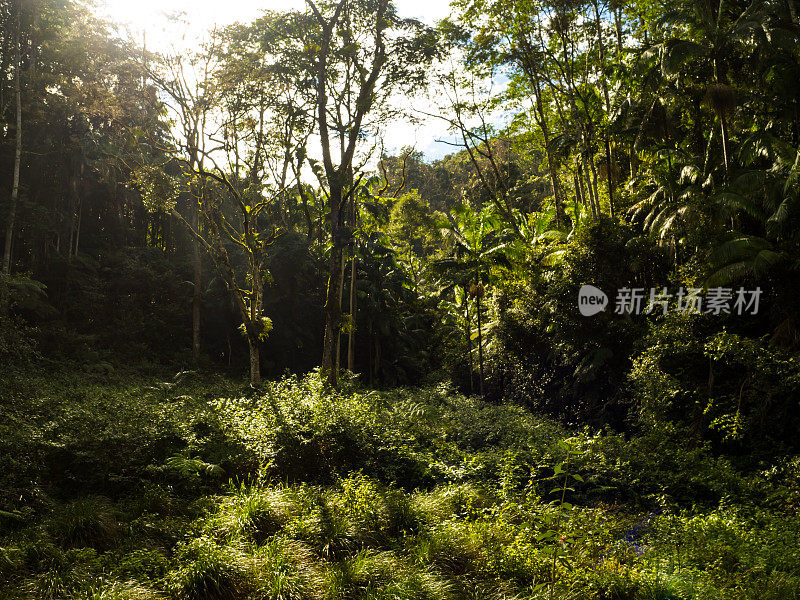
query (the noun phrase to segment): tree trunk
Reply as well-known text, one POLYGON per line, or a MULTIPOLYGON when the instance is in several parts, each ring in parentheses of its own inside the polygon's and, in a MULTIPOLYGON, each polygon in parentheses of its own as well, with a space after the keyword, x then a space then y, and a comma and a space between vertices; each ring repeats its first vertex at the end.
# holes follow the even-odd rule
POLYGON ((374 380, 376 384, 379 382, 379 375, 381 356, 381 348, 380 333, 379 328, 376 328, 374 338, 375 355, 374 366, 374 380))
POLYGON ((22 146, 22 116, 21 103, 20 62, 19 17, 17 17, 17 25, 15 37, 15 67, 14 88, 16 104, 16 118, 15 153, 13 179, 10 208, 6 231, 2 270, 7 276, 10 272, 12 241, 14 230, 19 190, 19 181, 22 146))
POLYGON ((464 301, 465 305, 466 338, 468 351, 469 365, 469 389, 471 395, 474 392, 473 375, 473 358, 471 338, 471 325, 469 315, 469 304, 467 288, 465 286, 465 297, 464 301))
POLYGON ((606 161, 607 167, 606 171, 609 196, 609 213, 612 218, 614 217, 614 162, 611 149, 609 136, 606 134, 604 141, 605 145, 606 161))
MULTIPOLYGON (((602 25, 600 15, 598 0, 593 0, 593 4, 596 18, 596 30, 599 50, 600 72, 600 80, 605 102, 606 112, 606 116, 610 115, 610 100, 605 70, 606 54, 602 33, 602 25)), ((612 218, 614 215, 614 186, 613 167, 611 147, 607 127, 604 135, 604 139, 607 169, 607 181, 609 197, 609 213, 612 218)))
MULTIPOLYGON (((344 252, 342 252, 342 256, 340 264, 340 276, 338 294, 338 303, 340 310, 343 305, 344 281, 344 276, 346 268, 346 260, 344 252)), ((336 361, 337 365, 341 365, 341 327, 339 333, 336 339, 336 361)))
POLYGON ((723 156, 724 159, 725 173, 727 179, 729 167, 728 150, 728 143, 727 126, 726 117, 723 111, 720 115, 720 120, 722 140, 723 156))
POLYGON ((591 179, 590 183, 592 187, 597 214, 599 216, 601 212, 600 200, 598 191, 597 180, 598 179, 594 159, 594 157, 590 152, 589 157, 589 164, 591 171, 591 179))
POLYGON ((250 381, 252 385, 258 385, 261 383, 260 360, 258 340, 248 336, 248 342, 250 358, 250 381))
POLYGON ((591 206, 584 186, 583 171, 580 158, 576 155, 575 160, 576 173, 575 177, 577 194, 583 207, 591 212, 591 206))
MULTIPOLYGON (((201 285, 202 269, 199 241, 194 238, 193 251, 193 287, 192 310, 192 355, 194 363, 197 364, 200 356, 201 310, 201 285)), ((199 211, 194 210, 195 228, 199 231, 199 211)))
MULTIPOLYGON (((386 60, 383 31, 390 22, 383 17, 388 5, 388 0, 380 0, 375 15, 375 48, 370 69, 362 73, 354 109, 344 127, 340 118, 336 130, 341 132, 348 128, 347 142, 340 138, 341 157, 338 166, 334 166, 331 151, 328 103, 329 58, 334 31, 346 6, 346 0, 340 0, 335 6, 333 15, 328 19, 324 18, 312 0, 306 0, 322 30, 316 67, 316 109, 323 163, 329 185, 328 204, 330 211, 332 248, 330 255, 325 308, 326 322, 324 335, 322 369, 331 385, 337 386, 339 364, 336 350, 341 328, 341 305, 338 294, 343 276, 341 265, 343 250, 340 232, 342 228, 342 212, 345 186, 352 186, 352 163, 358 140, 363 118, 370 109, 376 83, 386 60)), ((347 86, 349 100, 351 87, 347 86)))
POLYGON ((481 397, 484 397, 484 366, 482 342, 481 303, 481 294, 480 291, 476 294, 477 304, 477 314, 478 336, 479 366, 480 377, 479 382, 479 390, 481 397))
POLYGON ((534 66, 530 64, 523 64, 524 69, 533 86, 535 101, 535 118, 542 132, 544 141, 544 148, 547 159, 554 196, 554 202, 556 214, 556 225, 561 227, 564 223, 564 212, 561 186, 559 181, 556 162, 553 158, 550 146, 550 130, 543 107, 541 86, 539 76, 534 66))
POLYGON ((337 349, 337 342, 341 328, 341 306, 339 302, 339 290, 341 286, 342 272, 341 266, 343 250, 340 240, 340 207, 342 195, 342 187, 331 181, 330 198, 331 215, 330 213, 332 246, 330 254, 326 295, 326 301, 324 309, 326 317, 324 337, 322 366, 328 381, 333 386, 338 386, 338 371, 339 367, 337 349))
POLYGON ((585 202, 583 198, 582 191, 582 187, 578 179, 577 172, 573 177, 573 183, 575 190, 575 199, 576 215, 576 219, 579 212, 578 207, 585 207, 585 202))
POLYGON ((622 36, 621 9, 613 9, 614 17, 617 46, 617 50, 620 56, 620 62, 623 49, 622 36))
POLYGON ((351 174, 349 183, 351 190, 351 198, 349 220, 351 237, 350 238, 351 274, 350 272, 349 309, 350 321, 348 331, 347 367, 350 372, 354 372, 355 368, 354 359, 355 332, 357 316, 356 281, 357 273, 357 258, 355 236, 355 232, 358 225, 358 208, 356 202, 356 197, 351 174))
POLYGON ((797 10, 795 6, 795 0, 787 0, 789 10, 791 19, 794 25, 800 25, 800 20, 798 19, 798 15, 797 10))
POLYGON ((77 220, 75 236, 74 255, 76 258, 79 250, 80 233, 81 231, 82 213, 82 201, 79 196, 77 204, 77 220))
POLYGON ((564 212, 560 181, 559 181, 556 161, 554 161, 550 147, 550 133, 541 101, 539 83, 537 78, 536 85, 537 92, 536 99, 537 111, 539 115, 540 127, 542 131, 545 144, 545 151, 553 189, 556 214, 556 225, 561 227, 564 223, 564 212))
POLYGON ((591 211, 592 219, 595 220, 599 217, 597 206, 593 192, 589 171, 584 153, 581 153, 582 167, 579 172, 579 176, 582 182, 585 180, 587 195, 587 200, 591 211))
MULTIPOLYGON (((75 223, 75 210, 77 195, 77 181, 74 172, 70 176, 70 189, 69 212, 69 231, 67 253, 67 257, 71 259, 74 245, 75 223)), ((152 231, 152 225, 148 223, 148 231, 152 231)), ((154 219, 150 219, 151 223, 154 219)))
POLYGON ((373 346, 372 342, 373 336, 373 324, 371 320, 369 321, 368 330, 367 346, 368 348, 368 361, 369 383, 370 387, 374 385, 374 377, 373 366, 374 362, 373 357, 373 346))
POLYGON ((351 261, 350 300, 349 298, 350 320, 350 326, 348 334, 348 370, 354 372, 355 367, 354 360, 355 327, 357 312, 356 280, 357 266, 357 257, 354 255, 351 261))

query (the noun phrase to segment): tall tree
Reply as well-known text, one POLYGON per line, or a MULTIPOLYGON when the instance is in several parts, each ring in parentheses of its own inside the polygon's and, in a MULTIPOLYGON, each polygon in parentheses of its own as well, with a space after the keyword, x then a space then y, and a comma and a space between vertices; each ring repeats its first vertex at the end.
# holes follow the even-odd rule
MULTIPOLYGON (((241 46, 241 31, 233 30, 221 35, 216 34, 194 64, 182 58, 166 59, 168 76, 152 73, 170 99, 170 103, 181 127, 180 135, 174 141, 179 161, 183 168, 203 219, 202 230, 180 214, 169 197, 161 199, 161 208, 169 210, 209 254, 232 296, 242 322, 242 329, 249 348, 251 384, 259 384, 261 379, 260 345, 272 328, 272 321, 263 314, 265 284, 269 277, 266 266, 268 249, 282 233, 279 204, 284 195, 287 174, 298 148, 284 146, 299 141, 293 135, 276 145, 269 143, 277 126, 287 126, 285 105, 278 102, 286 82, 275 69, 246 70, 242 64, 254 57, 241 46), (238 271, 235 256, 242 254, 244 275, 238 271), (230 77, 234 71, 239 78, 230 77)), ((297 126, 301 113, 289 111, 290 128, 297 126)), ((162 180, 164 175, 158 168, 148 168, 149 177, 162 180)))
MULTIPOLYGON (((493 281, 492 272, 494 267, 510 265, 507 255, 508 243, 503 239, 509 232, 492 204, 479 211, 474 211, 465 206, 453 211, 442 224, 451 247, 450 256, 436 261, 435 266, 450 284, 444 288, 462 287, 468 296, 475 300, 476 309, 479 373, 479 391, 483 396, 485 377, 484 367, 483 314, 485 307, 485 285, 493 281)), ((471 324, 467 315, 468 340, 471 340, 471 324)), ((465 297, 465 311, 468 316, 467 301, 465 297)))
POLYGON ((378 127, 390 114, 388 98, 402 88, 407 91, 424 81, 424 68, 436 55, 435 37, 432 32, 415 20, 399 19, 389 0, 340 0, 332 5, 317 5, 311 0, 306 0, 314 19, 307 24, 314 27, 308 33, 313 42, 313 57, 310 62, 311 74, 314 78, 317 121, 328 202, 331 248, 329 256, 325 308, 326 319, 322 365, 332 386, 338 383, 339 359, 337 348, 342 325, 341 292, 343 285, 344 248, 348 245, 350 234, 345 226, 348 202, 352 200, 356 183, 354 172, 354 157, 363 144, 366 127, 378 127))
POLYGON ((22 149, 22 114, 21 81, 20 19, 19 8, 18 6, 14 16, 14 33, 13 42, 14 48, 13 52, 14 58, 14 95, 16 122, 14 163, 13 172, 13 180, 10 201, 10 205, 6 230, 2 266, 2 273, 6 275, 10 274, 12 243, 16 218, 16 214, 19 191, 19 184, 22 149))

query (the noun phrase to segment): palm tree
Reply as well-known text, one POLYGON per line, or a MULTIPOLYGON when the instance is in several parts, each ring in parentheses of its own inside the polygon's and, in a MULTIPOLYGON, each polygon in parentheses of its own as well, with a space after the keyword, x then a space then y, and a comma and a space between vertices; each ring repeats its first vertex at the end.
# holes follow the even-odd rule
POLYGON ((465 290, 464 306, 467 317, 467 340, 471 341, 468 307, 468 298, 473 298, 476 305, 477 334, 479 362, 479 391, 483 397, 485 376, 483 333, 483 304, 487 285, 493 283, 492 274, 493 267, 510 265, 507 254, 510 249, 508 240, 514 235, 505 225, 493 206, 488 205, 478 212, 462 205, 453 210, 441 224, 443 233, 450 246, 450 255, 434 261, 433 266, 448 283, 442 290, 443 295, 458 286, 465 290))

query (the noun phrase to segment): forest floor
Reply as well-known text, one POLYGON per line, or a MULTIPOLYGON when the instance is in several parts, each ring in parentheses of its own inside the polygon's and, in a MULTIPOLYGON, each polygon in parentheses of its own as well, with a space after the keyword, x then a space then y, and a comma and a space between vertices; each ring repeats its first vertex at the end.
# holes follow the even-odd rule
POLYGON ((174 379, 107 371, 42 374, 6 372, 0 380, 0 599, 397 599, 795 599, 800 598, 800 460, 790 459, 749 468, 746 473, 703 449, 686 450, 685 441, 663 432, 627 437, 609 432, 572 431, 520 407, 493 405, 457 394, 446 386, 373 391, 348 380, 338 392, 325 389, 316 374, 269 383, 259 393, 224 377, 188 374, 174 379))

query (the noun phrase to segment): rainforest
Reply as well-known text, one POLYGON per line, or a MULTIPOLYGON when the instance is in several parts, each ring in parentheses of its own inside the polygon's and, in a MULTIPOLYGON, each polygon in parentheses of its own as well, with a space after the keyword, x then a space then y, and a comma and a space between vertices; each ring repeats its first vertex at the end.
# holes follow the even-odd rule
POLYGON ((62 0, 0 0, 0 600, 799 600, 800 590, 800 26, 798 0, 339 0, 138 3, 62 0))

